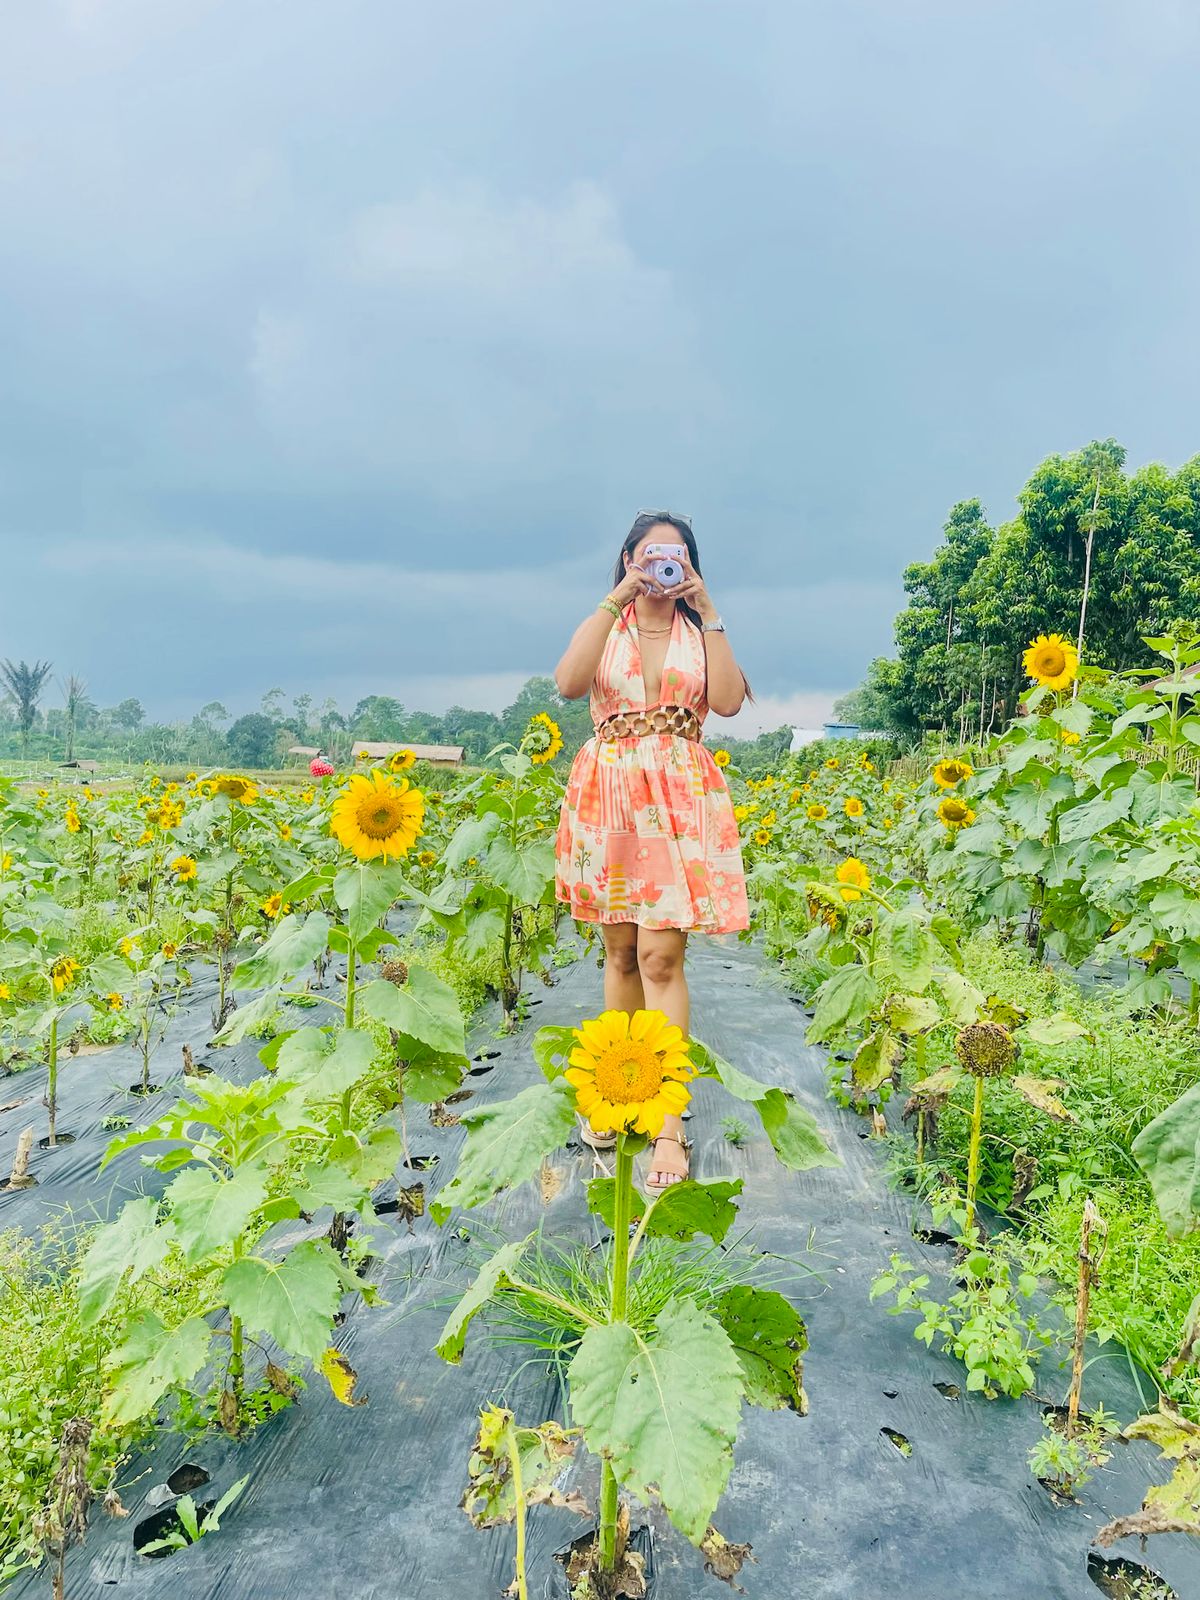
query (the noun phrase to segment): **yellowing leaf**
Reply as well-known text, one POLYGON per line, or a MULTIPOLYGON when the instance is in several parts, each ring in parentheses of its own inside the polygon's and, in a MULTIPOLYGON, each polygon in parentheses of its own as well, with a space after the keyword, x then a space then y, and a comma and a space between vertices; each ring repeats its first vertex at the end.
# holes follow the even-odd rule
POLYGON ((322 1354, 319 1365, 319 1369, 328 1382, 334 1397, 342 1404, 353 1407, 367 1404, 366 1397, 354 1399, 358 1378, 357 1373, 346 1357, 336 1347, 330 1346, 322 1354))

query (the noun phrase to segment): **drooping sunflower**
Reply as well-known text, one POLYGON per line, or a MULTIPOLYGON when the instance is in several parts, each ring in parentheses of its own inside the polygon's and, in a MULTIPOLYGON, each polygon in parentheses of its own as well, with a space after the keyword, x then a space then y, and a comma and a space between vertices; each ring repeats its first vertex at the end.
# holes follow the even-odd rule
POLYGON ((852 902, 861 898, 861 890, 870 886, 870 874, 862 861, 855 857, 847 857, 836 870, 835 876, 841 887, 840 891, 843 901, 852 902))
POLYGON ((50 974, 53 989, 56 994, 61 993, 73 982, 80 968, 80 963, 69 957, 63 956, 56 959, 52 965, 50 974))
POLYGON ((523 740, 522 745, 534 765, 548 764, 556 757, 563 747, 562 733, 558 725, 546 712, 538 712, 531 717, 523 740))
POLYGON ((198 868, 195 859, 187 855, 180 855, 171 862, 171 869, 179 882, 190 882, 196 880, 198 868))
POLYGON ((851 795, 845 799, 843 808, 846 815, 851 818, 856 818, 863 815, 865 808, 861 798, 851 795))
POLYGON ((340 843, 360 860, 404 856, 421 833, 425 797, 404 779, 394 780, 377 768, 368 775, 353 774, 332 809, 330 831, 340 843))
POLYGON ((818 802, 808 805, 806 814, 809 820, 818 821, 825 820, 828 816, 828 808, 823 804, 818 802))
POLYGON ((667 1115, 681 1115, 691 1098, 687 1083, 695 1073, 682 1031, 657 1010, 639 1010, 631 1014, 612 1009, 574 1029, 578 1045, 571 1052, 565 1077, 575 1090, 577 1107, 596 1132, 638 1132, 653 1138, 660 1133, 667 1115))
POLYGON ((806 904, 809 916, 815 922, 821 922, 832 931, 836 931, 844 922, 847 915, 844 904, 837 894, 823 884, 811 883, 806 891, 806 904))
POLYGON ((1028 646, 1023 655, 1023 666, 1027 675, 1043 687, 1055 690, 1068 688, 1078 673, 1079 659, 1076 647, 1061 635, 1040 635, 1028 646))
POLYGON ((224 795, 231 801, 248 807, 254 804, 258 797, 258 789, 254 782, 243 776, 235 774, 217 774, 210 782, 210 793, 224 795))
POLYGON ((945 789, 953 788, 973 775, 974 767, 963 758, 945 758, 935 763, 931 774, 936 785, 945 789))
POLYGON ((724 749, 718 749, 713 752, 713 758, 714 762, 719 768, 723 768, 729 765, 731 758, 730 753, 724 749))
POLYGON ((387 764, 387 770, 394 774, 405 771, 415 765, 416 759, 415 753, 410 749, 406 748, 393 753, 387 764))
POLYGON ((974 822, 976 814, 966 801, 954 795, 946 795, 939 803, 937 809, 938 818, 946 827, 953 830, 968 826, 974 822))

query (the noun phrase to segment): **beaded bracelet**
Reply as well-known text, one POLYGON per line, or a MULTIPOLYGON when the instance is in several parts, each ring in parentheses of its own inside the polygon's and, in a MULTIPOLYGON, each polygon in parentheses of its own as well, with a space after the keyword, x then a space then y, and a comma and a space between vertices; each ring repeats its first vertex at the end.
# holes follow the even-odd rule
POLYGON ((615 620, 620 620, 621 614, 621 610, 610 595, 598 603, 598 609, 602 609, 608 611, 615 620))

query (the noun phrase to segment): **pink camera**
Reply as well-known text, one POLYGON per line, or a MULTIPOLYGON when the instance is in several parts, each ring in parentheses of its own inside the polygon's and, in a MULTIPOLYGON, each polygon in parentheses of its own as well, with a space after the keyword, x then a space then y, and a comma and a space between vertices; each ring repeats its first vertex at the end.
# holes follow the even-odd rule
POLYGON ((664 588, 672 588, 682 583, 686 576, 684 564, 687 555, 686 546, 679 544, 663 544, 651 543, 646 546, 639 564, 645 572, 664 588))

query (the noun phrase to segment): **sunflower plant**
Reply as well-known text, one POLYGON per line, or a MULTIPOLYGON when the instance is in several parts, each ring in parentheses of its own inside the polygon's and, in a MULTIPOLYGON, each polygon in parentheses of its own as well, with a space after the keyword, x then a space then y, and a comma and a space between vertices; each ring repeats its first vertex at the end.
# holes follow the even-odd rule
POLYGON ((547 1155, 566 1141, 580 1116, 597 1132, 615 1134, 615 1174, 588 1183, 588 1205, 613 1229, 599 1297, 573 1298, 571 1284, 549 1287, 522 1265, 533 1238, 505 1245, 488 1260, 446 1322, 438 1348, 444 1360, 460 1361, 470 1320, 513 1296, 556 1317, 571 1332, 567 1385, 572 1423, 601 1464, 599 1525, 589 1564, 609 1584, 621 1559, 628 1514, 619 1504, 622 1487, 641 1501, 659 1500, 676 1527, 701 1549, 720 1537, 709 1523, 728 1478, 743 1403, 804 1411, 800 1358, 805 1342, 803 1321, 783 1295, 751 1283, 725 1283, 718 1294, 706 1288, 715 1265, 662 1288, 683 1265, 672 1253, 701 1235, 720 1246, 734 1220, 741 1181, 681 1182, 650 1199, 634 1185, 634 1158, 662 1128, 665 1118, 685 1110, 697 1080, 712 1079, 755 1109, 779 1160, 792 1171, 837 1164, 810 1115, 785 1091, 759 1083, 680 1031, 658 1011, 606 1012, 576 1028, 543 1028, 534 1039, 534 1053, 546 1079, 510 1101, 466 1113, 467 1138, 455 1177, 430 1210, 443 1223, 455 1207, 470 1208, 535 1175, 547 1155), (652 1296, 642 1291, 652 1261, 660 1289, 652 1296))

